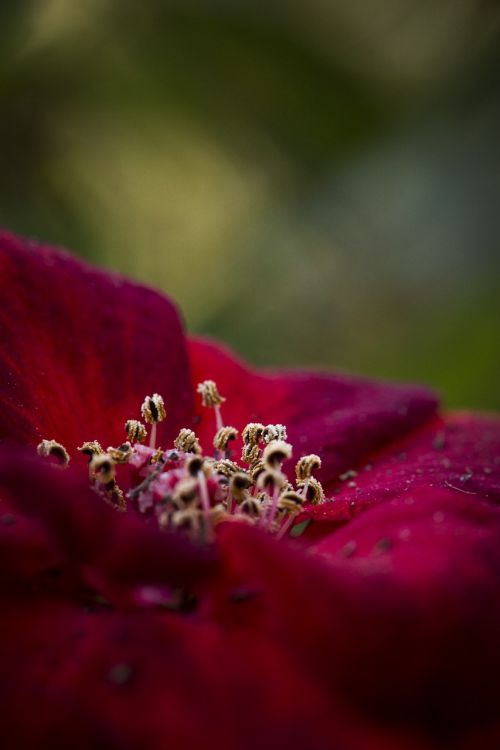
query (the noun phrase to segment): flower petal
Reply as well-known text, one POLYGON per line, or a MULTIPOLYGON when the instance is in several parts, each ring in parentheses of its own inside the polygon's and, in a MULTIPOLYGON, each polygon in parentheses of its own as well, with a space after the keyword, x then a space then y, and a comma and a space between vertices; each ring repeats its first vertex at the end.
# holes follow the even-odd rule
MULTIPOLYGON (((285 424, 298 458, 299 454, 316 453, 322 457, 323 465, 318 477, 328 484, 341 472, 362 460, 364 456, 400 438, 421 425, 435 413, 436 397, 427 390, 416 386, 402 386, 338 374, 331 375, 308 372, 270 372, 250 370, 225 350, 206 341, 192 340, 190 344, 190 354, 194 385, 205 379, 214 379, 226 401, 222 407, 224 421, 240 429, 251 421, 285 424)), ((214 430, 212 414, 198 404, 199 424, 197 428, 204 444, 209 447, 214 430)))
MULTIPOLYGON (((307 516, 314 520, 330 524, 342 524, 366 509, 397 497, 411 496, 415 487, 446 488, 476 499, 483 497, 500 503, 500 420, 494 417, 465 414, 453 414, 433 421, 413 435, 368 458, 371 463, 359 468, 358 474, 349 480, 337 484, 334 500, 307 509, 307 516)), ((322 528, 315 528, 311 533, 324 534, 322 528)))
POLYGON ((217 558, 213 549, 195 546, 181 536, 161 532, 156 524, 145 524, 133 513, 123 515, 110 508, 89 486, 78 470, 61 470, 36 457, 27 456, 23 453, 4 451, 0 460, 0 557, 10 565, 0 578, 9 588, 33 575, 46 590, 46 574, 57 567, 60 585, 66 583, 67 573, 77 581, 74 586, 89 585, 113 602, 130 603, 136 601, 136 593, 146 586, 161 584, 176 587, 190 585, 213 574, 217 558), (1 523, 6 514, 13 523, 1 523))
POLYGON ((98 439, 105 447, 124 441, 123 423, 126 419, 139 417, 141 404, 145 396, 157 392, 164 395, 169 418, 159 426, 158 435, 161 440, 171 437, 191 418, 192 399, 184 337, 176 310, 168 300, 152 291, 124 280, 117 276, 100 272, 60 251, 0 232, 0 276, 2 280, 2 303, 0 307, 0 438, 35 445, 43 438, 55 439, 72 452, 85 440, 98 439))
POLYGON ((269 632, 321 685, 333 704, 358 717, 358 723, 375 722, 381 727, 404 728, 408 737, 422 737, 433 747, 482 747, 474 738, 482 734, 490 738, 483 747, 495 747, 491 733, 498 732, 500 650, 497 643, 500 630, 500 508, 452 490, 426 490, 409 504, 402 498, 374 508, 329 536, 305 554, 241 526, 228 525, 220 531, 227 581, 214 598, 212 616, 230 627, 269 632), (229 610, 230 591, 240 592, 242 602, 238 620, 229 610))

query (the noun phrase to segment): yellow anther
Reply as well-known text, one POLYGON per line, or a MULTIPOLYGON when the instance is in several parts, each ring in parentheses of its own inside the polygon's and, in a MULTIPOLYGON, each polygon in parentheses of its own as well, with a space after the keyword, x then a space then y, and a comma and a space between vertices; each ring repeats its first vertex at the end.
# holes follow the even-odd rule
POLYGON ((106 494, 108 499, 115 508, 120 511, 125 512, 127 509, 126 501, 123 492, 119 487, 115 480, 113 479, 106 488, 106 494))
POLYGON ((141 413, 144 420, 149 424, 156 424, 162 421, 166 418, 166 413, 164 401, 161 395, 156 393, 151 396, 147 396, 144 401, 141 407, 141 413))
POLYGON ((296 476, 298 481, 303 481, 311 477, 315 471, 321 468, 321 458, 315 454, 310 454, 300 458, 296 465, 296 476))
POLYGON ((261 459, 262 452, 258 445, 259 444, 245 444, 242 451, 241 460, 248 464, 253 465, 257 463, 261 459))
POLYGON ((259 518, 261 514, 261 505, 258 499, 250 496, 243 501, 239 507, 239 512, 251 518, 259 518))
POLYGON ((67 467, 70 460, 69 454, 63 445, 54 440, 50 440, 44 439, 38 444, 37 449, 38 455, 45 457, 55 458, 59 465, 63 467, 67 467))
POLYGON ((90 470, 94 478, 100 483, 106 485, 114 480, 115 476, 115 466, 111 457, 106 452, 101 454, 97 454, 92 457, 90 464, 90 470))
POLYGON ((128 442, 123 443, 123 444, 116 448, 111 446, 107 448, 107 453, 115 463, 119 463, 120 464, 125 463, 129 460, 133 453, 132 445, 128 442))
POLYGON ((192 430, 183 427, 180 431, 178 436, 174 442, 175 447, 180 451, 187 453, 201 454, 201 448, 196 435, 192 430))
POLYGON ((320 482, 314 477, 310 477, 305 480, 297 482, 297 487, 305 493, 305 501, 315 505, 320 504, 325 501, 325 496, 323 488, 320 482))
POLYGON ((184 531, 195 537, 199 535, 201 530, 203 519, 201 511, 195 508, 190 508, 183 510, 174 512, 171 517, 170 522, 173 528, 184 531))
POLYGON ((186 506, 198 501, 199 497, 199 485, 195 478, 187 478, 189 479, 184 479, 178 482, 173 492, 173 496, 174 504, 179 504, 180 507, 186 506))
POLYGON ((286 477, 279 471, 272 469, 266 469, 260 473, 257 479, 257 487, 271 494, 277 489, 282 488, 287 482, 286 477))
POLYGON ((266 466, 263 461, 256 461, 252 466, 250 472, 251 477, 254 482, 256 482, 261 473, 265 471, 267 467, 266 466))
POLYGON ((83 443, 78 449, 79 451, 88 456, 90 461, 95 455, 99 455, 104 453, 103 449, 98 441, 94 440, 83 443))
POLYGON ((128 419, 125 424, 125 429, 128 439, 131 443, 134 442, 143 443, 146 438, 147 432, 145 426, 140 421, 133 419, 128 419))
POLYGON ((276 440, 287 441, 287 431, 285 426, 281 424, 269 424, 264 428, 262 438, 265 443, 269 443, 272 441, 276 440))
POLYGON ((237 438, 238 434, 237 430, 234 428, 229 426, 225 426, 218 430, 214 438, 213 444, 216 450, 223 452, 227 450, 229 441, 233 441, 237 438))
POLYGON ((234 462, 229 459, 222 459, 213 463, 213 471, 217 474, 219 474, 229 479, 233 474, 240 471, 239 466, 234 462))
POLYGON ((292 446, 289 444, 281 440, 274 440, 268 443, 263 453, 263 461, 267 468, 278 469, 284 461, 290 459, 292 456, 292 446))
POLYGON ((219 394, 216 383, 212 380, 206 380, 198 384, 197 391, 201 396, 203 406, 213 408, 221 405, 226 399, 219 394))
POLYGON ((262 439, 263 433, 265 429, 264 425, 260 423, 248 423, 243 430, 242 435, 243 441, 245 445, 250 446, 257 446, 262 439))
POLYGON ((194 455, 188 459, 186 463, 186 469, 189 474, 194 477, 198 476, 201 471, 206 471, 205 460, 203 456, 199 455, 194 455))
POLYGON ((297 513, 301 508, 304 503, 304 497, 297 492, 292 490, 287 490, 279 497, 277 507, 279 511, 286 513, 297 513))
POLYGON ((247 474, 243 472, 237 472, 230 478, 229 489, 232 497, 239 503, 243 501, 248 495, 248 491, 253 483, 251 477, 247 474))

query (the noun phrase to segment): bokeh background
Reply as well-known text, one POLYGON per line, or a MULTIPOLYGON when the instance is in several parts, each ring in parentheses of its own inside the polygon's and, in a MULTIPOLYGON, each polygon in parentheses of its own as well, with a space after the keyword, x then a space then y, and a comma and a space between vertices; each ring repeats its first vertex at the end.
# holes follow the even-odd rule
POLYGON ((126 273, 165 290, 181 304, 189 330, 222 339, 255 364, 337 367, 375 376, 425 381, 441 390, 448 406, 500 407, 500 270, 500 4, 494 0, 191 0, 31 0, 1 0, 0 15, 0 223, 16 231, 70 247, 92 261, 126 273))

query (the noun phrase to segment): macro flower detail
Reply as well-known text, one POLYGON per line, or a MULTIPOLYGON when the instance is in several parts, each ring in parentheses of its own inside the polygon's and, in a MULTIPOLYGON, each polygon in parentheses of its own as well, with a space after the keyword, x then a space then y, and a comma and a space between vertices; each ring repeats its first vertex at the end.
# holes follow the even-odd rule
POLYGON ((153 291, 93 269, 65 253, 2 233, 0 237, 0 578, 0 697, 3 747, 190 749, 206 744, 222 748, 387 750, 494 749, 499 745, 500 588, 500 424, 494 416, 440 413, 436 397, 425 388, 389 384, 346 375, 251 370, 222 348, 207 341, 186 338, 173 303, 153 291))

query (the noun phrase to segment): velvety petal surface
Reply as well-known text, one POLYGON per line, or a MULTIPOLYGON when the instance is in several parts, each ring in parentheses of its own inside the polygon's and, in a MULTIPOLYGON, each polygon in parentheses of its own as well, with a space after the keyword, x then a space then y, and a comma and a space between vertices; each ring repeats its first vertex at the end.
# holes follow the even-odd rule
POLYGON ((80 596, 82 588, 92 589, 112 602, 126 605, 133 604, 143 588, 160 584, 174 588, 190 586, 212 574, 216 564, 216 554, 214 548, 195 546, 180 535, 161 533, 157 525, 145 523, 133 513, 121 514, 110 507, 89 486, 85 476, 77 469, 62 470, 26 452, 4 450, 0 456, 0 559, 7 565, 0 572, 0 584, 29 593, 33 590, 53 590, 53 580, 57 583, 57 590, 69 588, 69 594, 80 596))
POLYGON ((0 232, 0 275, 2 290, 0 316, 0 439, 35 445, 43 438, 59 440, 71 452, 85 440, 98 439, 105 447, 123 442, 125 419, 140 417, 140 406, 145 396, 159 391, 168 403, 168 420, 159 427, 159 439, 172 438, 191 417, 192 397, 184 338, 177 312, 169 301, 155 292, 127 281, 117 275, 102 273, 63 252, 0 232))
MULTIPOLYGON (((281 423, 287 427, 289 439, 294 446, 296 458, 307 453, 316 453, 322 457, 323 466, 317 477, 325 482, 326 489, 338 474, 376 450, 400 438, 423 424, 435 414, 437 399, 430 391, 418 386, 404 386, 338 374, 329 375, 310 372, 276 372, 254 371, 246 367, 226 350, 206 341, 192 340, 189 345, 193 385, 205 379, 214 379, 226 401, 222 407, 224 422, 241 430, 248 422, 281 423)), ((198 406, 198 431, 204 444, 209 448, 214 430, 214 418, 211 410, 198 406)))
MULTIPOLYGON (((496 503, 500 503, 500 419, 488 415, 452 414, 434 420, 412 435, 381 450, 368 457, 368 463, 352 464, 353 472, 332 486, 332 500, 320 506, 309 507, 306 515, 314 520, 334 524, 342 524, 366 509, 397 497, 411 497, 415 488, 440 488, 452 490, 459 494, 480 500, 484 498, 496 503)), ((314 533, 322 534, 325 530, 315 527, 314 533)))

